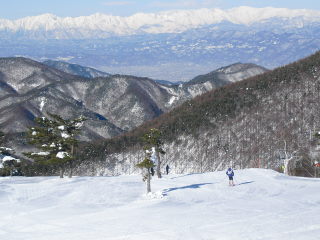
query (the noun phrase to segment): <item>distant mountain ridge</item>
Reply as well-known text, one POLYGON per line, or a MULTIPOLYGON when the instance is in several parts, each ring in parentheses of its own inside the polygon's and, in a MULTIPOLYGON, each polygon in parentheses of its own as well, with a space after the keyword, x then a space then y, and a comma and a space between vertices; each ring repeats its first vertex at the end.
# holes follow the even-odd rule
POLYGON ((226 83, 235 82, 239 81, 239 79, 243 79, 260 74, 269 70, 255 64, 250 64, 236 63, 225 67, 223 67, 206 74, 197 76, 188 82, 188 84, 204 83, 209 81, 210 82, 216 82, 217 87, 218 86, 222 86, 226 84, 226 83))
MULTIPOLYGON (((106 77, 86 78, 80 76, 69 74, 30 59, 22 58, 0 58, 0 128, 7 133, 24 132, 28 127, 33 125, 33 119, 37 117, 46 116, 48 112, 60 115, 64 118, 70 118, 82 115, 88 119, 85 125, 83 139, 88 140, 109 138, 134 128, 164 113, 190 99, 205 92, 217 87, 214 81, 210 82, 174 85, 168 85, 160 84, 151 79, 124 75, 114 75, 106 77)), ((251 71, 243 72, 242 77, 247 77, 264 72, 265 68, 260 68, 260 72, 251 71)), ((79 75, 83 74, 82 66, 77 66, 79 75)), ((232 83, 225 80, 225 84, 232 83)))
POLYGON ((296 10, 281 8, 263 8, 240 7, 227 10, 215 9, 181 10, 156 13, 140 13, 127 17, 112 16, 98 13, 90 16, 84 16, 72 18, 71 17, 63 18, 50 14, 46 14, 14 20, 0 19, 0 31, 10 34, 18 33, 17 37, 26 37, 36 39, 42 38, 51 39, 70 39, 93 38, 102 38, 109 37, 113 35, 127 35, 147 33, 149 34, 170 33, 177 33, 207 25, 217 24, 226 21, 235 24, 239 24, 248 25, 268 20, 274 18, 279 18, 286 19, 287 23, 287 28, 291 26, 296 27, 306 24, 320 21, 320 11, 300 9, 296 10))
MULTIPOLYGON (((59 70, 70 74, 88 78, 104 77, 108 77, 112 75, 108 73, 98 70, 94 68, 86 67, 78 64, 74 64, 62 61, 54 60, 46 60, 42 62, 42 63, 49 66, 59 70)), ((177 85, 185 83, 184 81, 173 82, 165 80, 153 80, 156 82, 160 84, 167 85, 177 85)))
POLYGON ((47 60, 43 62, 44 64, 62 71, 67 73, 84 77, 88 78, 103 77, 107 77, 111 75, 111 74, 103 72, 93 68, 81 66, 81 65, 69 63, 61 61, 49 60, 47 60))
MULTIPOLYGON (((155 82, 157 84, 147 88, 153 89, 158 88, 168 93, 163 97, 161 101, 155 100, 157 107, 154 109, 156 113, 153 117, 157 116, 162 113, 167 111, 173 107, 177 106, 187 100, 191 99, 208 91, 234 82, 266 72, 267 69, 255 64, 250 64, 236 63, 213 71, 207 74, 198 76, 191 80, 186 82, 173 82, 161 80, 156 80, 125 75, 113 75, 113 77, 119 77, 123 82, 119 82, 115 85, 117 89, 121 89, 124 86, 132 83, 133 79, 139 81, 140 83, 146 80, 155 82), (125 82, 130 81, 132 82, 125 82)), ((50 61, 50 65, 54 65, 54 67, 62 71, 70 68, 75 64, 70 64, 65 62, 55 61, 50 61)), ((67 71, 81 77, 88 77, 93 78, 94 74, 90 75, 84 74, 88 68, 77 64, 77 71, 67 71)), ((140 123, 131 124, 124 126, 127 130, 142 123, 141 121, 140 123)), ((92 68, 90 68, 90 72, 97 72, 102 75, 107 74, 92 68)), ((103 115, 107 114, 106 109, 99 113, 103 115)), ((124 125, 118 125, 123 129, 124 125)), ((101 101, 98 98, 96 102, 101 101)), ((43 63, 47 64, 48 60, 43 63)), ((110 99, 111 103, 114 99, 110 99)), ((120 117, 116 119, 122 119, 120 117)))
POLYGON ((82 115, 90 120, 86 125, 86 139, 95 138, 103 138, 121 133, 121 129, 116 127, 105 118, 85 107, 78 99, 72 96, 78 94, 75 90, 70 94, 69 90, 63 86, 75 82, 83 82, 84 85, 87 80, 65 73, 32 60, 23 58, 0 58, 0 83, 5 86, 10 86, 10 91, 6 91, 1 94, 0 109, 1 116, 0 121, 1 128, 6 132, 21 132, 26 130, 26 127, 33 125, 33 120, 35 117, 46 116, 46 112, 56 113, 66 118, 76 117, 82 115), (96 131, 97 127, 101 131, 96 131), (100 129, 106 129, 103 131, 100 129))
POLYGON ((295 10, 280 8, 260 8, 241 7, 227 10, 211 9, 185 10, 143 14, 138 14, 128 17, 111 16, 100 14, 70 18, 62 18, 49 14, 15 20, 0 19, 0 57, 10 56, 31 58, 41 62, 45 59, 59 60, 63 59, 69 63, 93 67, 107 73, 117 73, 125 75, 142 76, 170 81, 187 81, 194 77, 224 66, 239 62, 253 63, 270 69, 287 64, 312 54, 320 48, 320 16, 319 11, 300 9, 295 10))

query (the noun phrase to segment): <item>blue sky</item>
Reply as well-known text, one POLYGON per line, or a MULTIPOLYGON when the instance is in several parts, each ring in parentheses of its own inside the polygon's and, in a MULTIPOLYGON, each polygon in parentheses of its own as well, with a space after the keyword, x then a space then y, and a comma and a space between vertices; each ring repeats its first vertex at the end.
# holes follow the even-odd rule
POLYGON ((13 19, 29 16, 39 15, 45 13, 52 13, 58 16, 64 17, 69 16, 81 16, 93 14, 98 12, 103 13, 122 16, 128 16, 138 12, 157 12, 166 10, 183 9, 210 8, 219 8, 226 9, 239 6, 266 7, 269 6, 273 7, 298 8, 303 8, 316 10, 320 10, 320 0, 234 0, 117 0, 37 0, 1 0, 0 18, 13 19))

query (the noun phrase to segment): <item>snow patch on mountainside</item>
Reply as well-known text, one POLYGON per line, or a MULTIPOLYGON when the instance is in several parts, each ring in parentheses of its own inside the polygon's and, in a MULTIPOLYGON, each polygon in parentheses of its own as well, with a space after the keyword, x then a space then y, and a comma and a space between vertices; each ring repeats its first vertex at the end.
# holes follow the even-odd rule
POLYGON ((176 96, 172 96, 169 101, 168 104, 170 105, 174 104, 172 103, 178 98, 176 96))
POLYGON ((46 103, 46 98, 45 97, 41 97, 41 102, 39 108, 42 113, 43 109, 43 108, 46 103))

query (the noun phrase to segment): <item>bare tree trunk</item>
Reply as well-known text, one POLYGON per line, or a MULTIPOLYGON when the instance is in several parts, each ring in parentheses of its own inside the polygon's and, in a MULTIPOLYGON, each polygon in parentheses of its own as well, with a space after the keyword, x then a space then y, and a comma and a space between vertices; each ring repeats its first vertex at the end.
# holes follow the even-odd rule
MULTIPOLYGON (((68 177, 71 178, 72 178, 73 172, 73 166, 72 161, 74 160, 71 160, 70 159, 69 166, 69 172, 68 177)), ((74 158, 74 144, 72 144, 71 149, 71 155, 72 159, 74 158)))
POLYGON ((284 159, 284 173, 285 175, 289 175, 289 166, 288 168, 289 164, 289 163, 291 159, 291 158, 287 159, 284 159))
POLYGON ((159 178, 163 177, 161 175, 161 165, 160 154, 157 150, 156 152, 157 162, 157 166, 156 170, 158 178, 159 178))
POLYGON ((64 167, 60 167, 60 178, 63 178, 64 176, 64 167))
POLYGON ((285 146, 284 151, 285 156, 284 163, 284 173, 285 175, 289 175, 289 164, 292 159, 293 161, 293 157, 291 153, 290 155, 287 151, 287 143, 285 140, 284 143, 285 146))
POLYGON ((147 193, 151 192, 151 182, 150 169, 148 169, 147 176, 147 193))
POLYGON ((68 177, 71 178, 72 178, 73 172, 72 160, 71 162, 70 160, 69 167, 69 172, 68 177))

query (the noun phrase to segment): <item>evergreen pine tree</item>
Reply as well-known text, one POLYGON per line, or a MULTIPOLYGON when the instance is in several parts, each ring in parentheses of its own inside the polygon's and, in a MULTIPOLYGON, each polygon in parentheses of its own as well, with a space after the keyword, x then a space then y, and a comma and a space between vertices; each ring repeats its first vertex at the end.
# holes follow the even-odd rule
POLYGON ((146 156, 145 156, 144 160, 136 165, 138 167, 146 171, 145 172, 143 175, 143 181, 147 183, 147 193, 151 192, 151 168, 155 167, 153 161, 151 161, 151 151, 147 149, 145 149, 146 156))
POLYGON ((67 120, 60 117, 59 115, 49 114, 49 115, 52 119, 58 123, 58 129, 60 130, 60 134, 63 139, 62 144, 63 145, 65 150, 70 158, 67 162, 67 165, 69 169, 69 173, 68 175, 70 179, 72 176, 74 164, 75 156, 75 149, 78 144, 78 141, 76 137, 80 134, 82 125, 86 119, 83 117, 81 117, 73 119, 69 119, 67 120))
MULTIPOLYGON (((314 161, 314 177, 318 177, 319 176, 319 172, 318 170, 320 167, 320 158, 318 155, 317 160, 314 161)), ((319 142, 320 138, 320 131, 319 131, 315 133, 315 136, 318 140, 317 144, 320 145, 320 140, 319 142)))
POLYGON ((52 118, 50 119, 43 117, 35 119, 37 126, 29 129, 27 136, 29 143, 33 145, 41 151, 39 152, 29 152, 24 154, 32 159, 37 163, 53 167, 58 167, 60 172, 60 178, 63 178, 66 166, 69 166, 70 170, 69 177, 73 176, 72 175, 72 160, 74 160, 74 148, 77 143, 76 136, 79 132, 84 119, 83 117, 72 120, 66 120, 57 115, 50 114, 48 115, 52 118))
POLYGON ((21 174, 20 170, 17 169, 20 168, 20 160, 12 156, 14 154, 14 150, 10 148, 8 148, 4 146, 5 139, 5 135, 1 130, 0 132, 0 153, 2 156, 2 161, 0 161, 0 175, 2 176, 6 176, 10 175, 11 176, 19 172, 21 174))
POLYGON ((161 163, 160 154, 165 154, 165 152, 162 147, 163 143, 161 139, 162 133, 159 129, 153 128, 151 130, 142 137, 144 144, 145 151, 146 150, 152 151, 153 148, 155 150, 156 158, 157 158, 156 171, 158 178, 161 178, 161 163))

